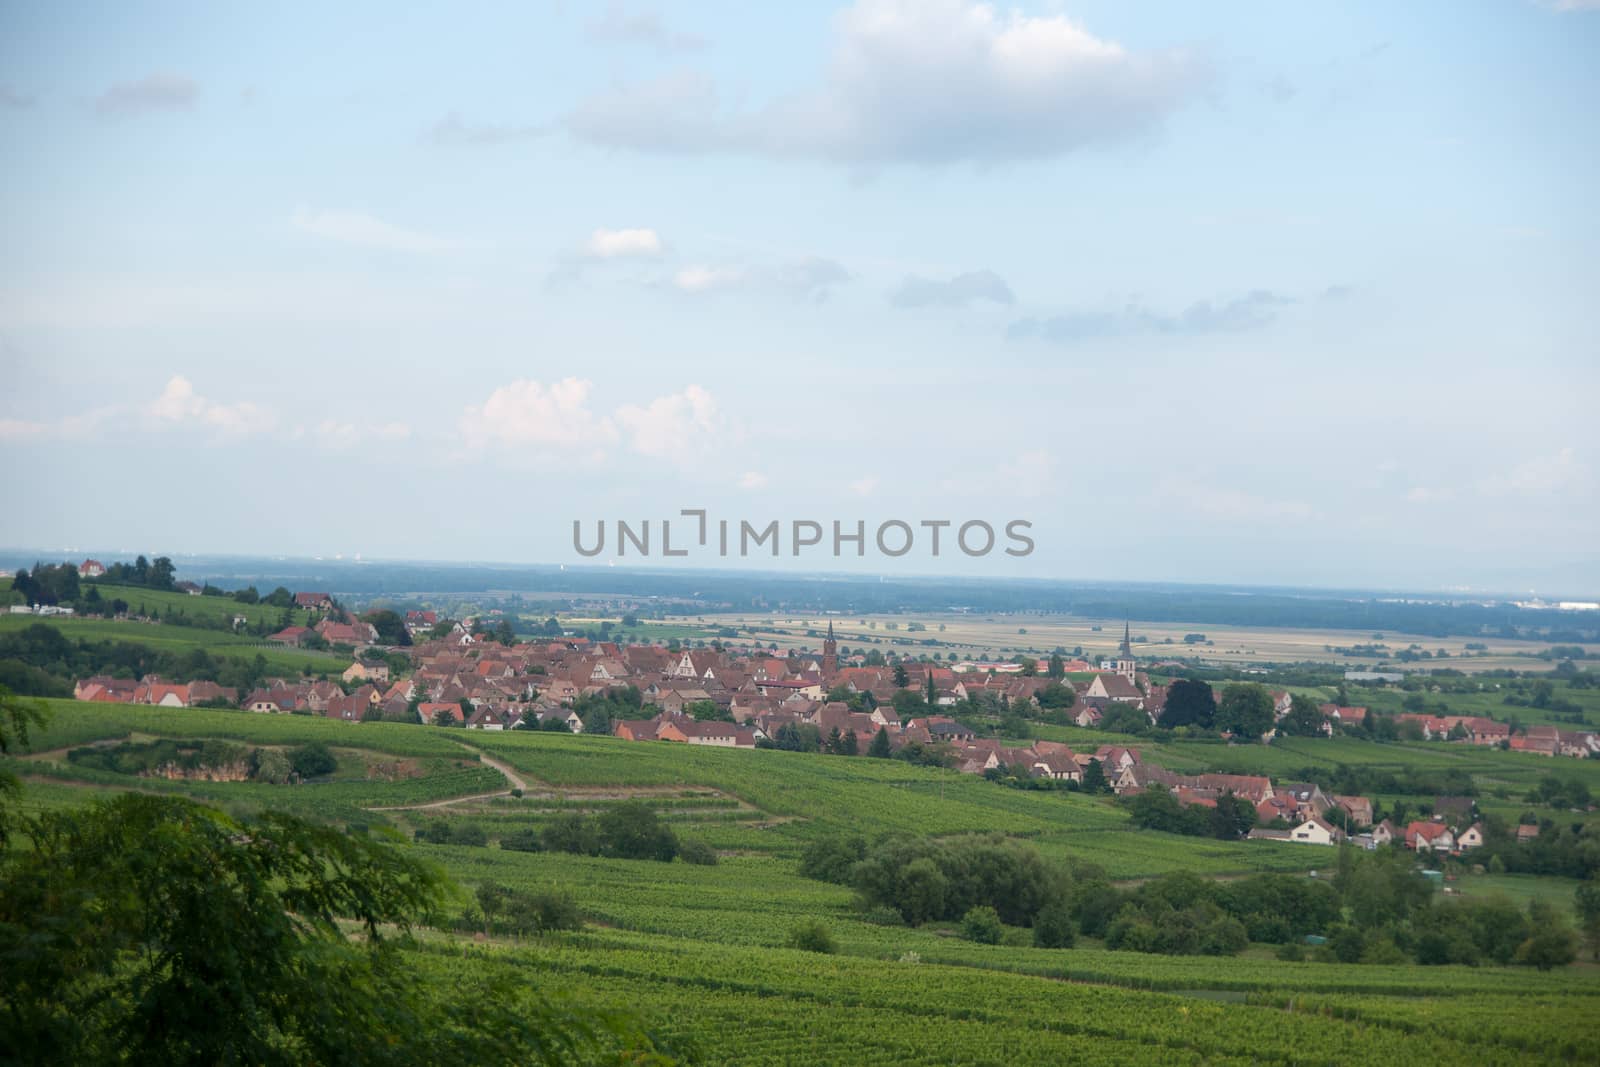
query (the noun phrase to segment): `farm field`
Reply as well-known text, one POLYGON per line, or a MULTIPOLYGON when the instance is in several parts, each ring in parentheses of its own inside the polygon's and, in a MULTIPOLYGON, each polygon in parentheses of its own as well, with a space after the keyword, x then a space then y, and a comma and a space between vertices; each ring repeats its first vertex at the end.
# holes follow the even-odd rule
MULTIPOLYGON (((772 617, 741 614, 670 617, 659 624, 642 619, 639 629, 650 634, 656 624, 673 627, 678 638, 684 625, 698 626, 707 640, 722 626, 739 629, 737 641, 756 640, 786 648, 817 648, 820 638, 806 631, 824 631, 831 620, 841 646, 895 649, 910 654, 937 651, 943 656, 1003 658, 1016 655, 1047 656, 1056 648, 1082 648, 1090 661, 1114 654, 1122 636, 1124 620, 1042 615, 981 616, 953 613, 929 613, 925 615, 807 616, 772 617), (912 623, 922 624, 925 630, 908 630, 912 623), (937 640, 937 646, 923 646, 922 641, 937 640)), ((1168 656, 1199 657, 1208 664, 1243 669, 1274 663, 1315 661, 1337 664, 1347 669, 1367 669, 1379 661, 1377 655, 1345 656, 1327 650, 1382 642, 1390 656, 1415 644, 1428 651, 1446 650, 1450 657, 1399 665, 1397 670, 1450 667, 1469 673, 1501 669, 1548 670, 1546 661, 1530 658, 1550 647, 1549 642, 1483 637, 1433 637, 1385 631, 1378 640, 1371 631, 1231 627, 1213 624, 1155 623, 1134 620, 1131 625, 1135 655, 1147 661, 1168 656), (1185 645, 1184 636, 1203 632, 1211 644, 1185 645), (1468 655, 1467 643, 1485 644, 1487 656, 1468 655)), ((1590 655, 1600 655, 1600 645, 1585 646, 1590 655)))
MULTIPOLYGON (((150 708, 47 701, 52 716, 27 757, 6 762, 25 776, 24 802, 33 810, 79 803, 122 787, 172 791, 244 811, 269 806, 339 823, 414 832, 437 822, 483 826, 490 845, 407 844, 469 889, 488 880, 513 889, 569 891, 587 918, 582 930, 519 941, 425 933, 408 958, 447 989, 463 974, 493 972, 501 983, 634 1011, 671 1047, 707 1064, 1117 1062, 1338 1064, 1591 1062, 1600 1057, 1600 968, 1587 962, 1548 973, 1508 967, 1431 967, 1281 961, 1256 950, 1229 960, 1110 951, 1090 937, 1068 950, 1043 949, 1013 937, 995 946, 963 940, 947 922, 914 927, 868 920, 847 888, 799 877, 799 853, 821 833, 1000 831, 1023 838, 1045 855, 1098 863, 1113 879, 1134 880, 1183 869, 1223 877, 1263 870, 1298 872, 1333 862, 1333 851, 1270 842, 1228 843, 1138 831, 1107 800, 1062 793, 1029 793, 897 762, 768 751, 728 751, 533 732, 495 733, 213 710, 150 708), (321 740, 338 756, 341 770, 326 781, 297 785, 136 779, 67 765, 64 750, 93 741, 215 738, 276 748, 321 740), (600 811, 626 800, 645 800, 684 838, 705 841, 721 855, 714 867, 512 850, 494 844, 509 832, 541 827, 557 814, 600 811), (837 954, 824 956, 787 947, 792 930, 809 920, 824 923, 838 944, 837 954), (392 782, 368 776, 364 769, 403 761, 416 776, 392 782)), ((1159 747, 1162 757, 1202 764, 1219 754, 1304 764, 1379 759, 1423 765, 1458 762, 1487 777, 1531 782, 1550 761, 1516 754, 1423 745, 1378 746, 1344 740, 1295 742, 1286 750, 1175 743, 1159 747)), ((1535 895, 1569 907, 1573 883, 1559 879, 1468 875, 1455 884, 1464 895, 1504 893, 1521 904, 1535 895)))

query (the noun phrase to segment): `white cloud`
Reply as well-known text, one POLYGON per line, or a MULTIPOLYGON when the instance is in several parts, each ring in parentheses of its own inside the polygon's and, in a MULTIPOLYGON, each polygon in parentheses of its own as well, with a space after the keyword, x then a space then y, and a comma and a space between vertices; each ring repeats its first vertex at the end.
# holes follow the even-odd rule
POLYGON ((564 450, 601 450, 617 438, 615 426, 606 418, 596 416, 587 405, 593 382, 570 376, 548 386, 533 380, 518 380, 494 390, 482 406, 467 409, 461 421, 461 433, 468 446, 480 448, 493 444, 507 447, 564 450))
POLYGON ((769 480, 765 474, 755 471, 746 471, 739 477, 737 485, 742 490, 752 491, 764 489, 768 486, 769 480))
POLYGON ((637 257, 659 257, 666 246, 654 229, 638 228, 613 230, 601 228, 594 231, 584 245, 584 254, 593 259, 611 259, 637 257))
POLYGON ((0 440, 18 440, 41 436, 46 433, 50 428, 47 424, 33 421, 6 418, 0 420, 0 440))
POLYGON ((1208 78, 1203 64, 1184 52, 1134 52, 1095 36, 1061 15, 1031 16, 968 0, 861 0, 836 18, 833 53, 820 87, 750 112, 725 111, 715 83, 705 75, 681 71, 647 83, 621 86, 583 102, 566 120, 572 134, 595 143, 659 152, 729 151, 818 158, 859 165, 898 162, 930 164, 1044 158, 1147 130, 1191 97, 1208 78))
POLYGON ((1447 487, 1430 487, 1418 486, 1410 489, 1406 494, 1406 498, 1409 502, 1419 504, 1446 502, 1454 498, 1455 491, 1447 487))
POLYGON ((890 302, 898 307, 911 308, 930 306, 961 307, 976 301, 990 301, 1004 305, 1014 304, 1014 296, 1009 286, 999 275, 988 269, 956 275, 947 281, 908 276, 890 295, 890 302))
POLYGON ((458 112, 451 112, 427 131, 427 139, 436 144, 451 146, 480 146, 495 145, 541 137, 553 131, 549 126, 524 124, 513 125, 473 122, 463 119, 458 112))
POLYGON ((1157 486, 1156 499, 1171 498, 1181 502, 1190 513, 1235 523, 1301 522, 1317 517, 1315 510, 1304 501, 1285 498, 1268 498, 1238 488, 1206 486, 1183 479, 1172 478, 1163 481, 1157 486))
POLYGON ((1483 480, 1479 487, 1484 494, 1491 495, 1553 493, 1571 488, 1585 479, 1588 471, 1578 460, 1573 447, 1565 447, 1552 454, 1535 457, 1516 466, 1506 473, 1492 476, 1483 480))
POLYGON ((311 211, 300 207, 291 218, 291 224, 300 231, 335 242, 392 251, 415 252, 434 252, 456 250, 467 246, 462 242, 438 237, 398 226, 359 212, 311 211))
POLYGON ((646 456, 685 459, 703 450, 720 431, 721 423, 716 402, 709 392, 698 385, 690 384, 681 392, 657 398, 644 406, 625 405, 616 411, 616 422, 627 432, 632 449, 646 456))
POLYGON ((748 273, 741 268, 696 265, 683 268, 674 275, 672 281, 674 286, 683 292, 699 293, 735 287, 744 283, 749 277, 748 273))
POLYGON ((167 73, 155 73, 138 80, 116 84, 108 88, 95 99, 92 105, 95 112, 102 117, 125 117, 150 112, 187 109, 198 96, 199 88, 194 81, 184 76, 167 73))
POLYGON ((651 47, 663 53, 693 51, 704 48, 706 41, 698 35, 676 31, 667 26, 659 14, 653 11, 628 12, 616 3, 611 3, 602 17, 589 23, 587 29, 589 36, 594 40, 618 44, 637 44, 651 47))
POLYGON ((879 484, 878 478, 872 476, 868 476, 850 482, 847 487, 852 494, 864 497, 872 495, 876 490, 879 484))
POLYGON ((241 436, 269 430, 276 424, 276 418, 272 412, 247 400, 227 405, 210 400, 196 392, 191 382, 181 374, 170 378, 161 394, 146 406, 145 413, 159 425, 194 424, 212 428, 228 435, 241 436))

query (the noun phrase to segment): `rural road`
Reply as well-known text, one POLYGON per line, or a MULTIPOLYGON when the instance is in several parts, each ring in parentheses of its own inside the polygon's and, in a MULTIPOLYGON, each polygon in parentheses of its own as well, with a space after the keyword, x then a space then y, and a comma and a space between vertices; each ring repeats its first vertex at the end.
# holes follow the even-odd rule
POLYGON ((528 785, 511 766, 484 753, 468 745, 463 744, 462 746, 477 754, 482 763, 498 771, 508 780, 511 788, 527 791, 528 785))

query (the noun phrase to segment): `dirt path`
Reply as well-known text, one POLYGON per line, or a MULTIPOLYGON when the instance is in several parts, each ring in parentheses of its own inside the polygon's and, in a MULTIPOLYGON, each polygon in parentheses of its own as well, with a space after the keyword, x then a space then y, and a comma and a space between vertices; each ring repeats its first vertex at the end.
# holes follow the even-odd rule
POLYGON ((527 782, 509 765, 471 746, 462 745, 477 754, 481 762, 499 772, 508 780, 511 788, 526 791, 528 787, 527 782))

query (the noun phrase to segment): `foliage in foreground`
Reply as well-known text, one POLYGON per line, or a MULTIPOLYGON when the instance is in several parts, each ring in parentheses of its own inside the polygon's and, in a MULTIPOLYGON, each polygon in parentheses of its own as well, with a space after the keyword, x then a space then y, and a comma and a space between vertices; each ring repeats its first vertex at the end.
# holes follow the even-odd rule
POLYGON ((452 888, 441 875, 384 844, 274 813, 244 822, 184 799, 128 794, 88 808, 47 814, 21 827, 31 846, 0 852, 0 1060, 53 1064, 156 1062, 167 1064, 257 1063, 570 1062, 604 1044, 649 1045, 619 1022, 552 1006, 529 991, 454 990, 449 998, 425 987, 400 957, 399 942, 452 888), (355 920, 362 937, 348 938, 340 921, 355 920))

